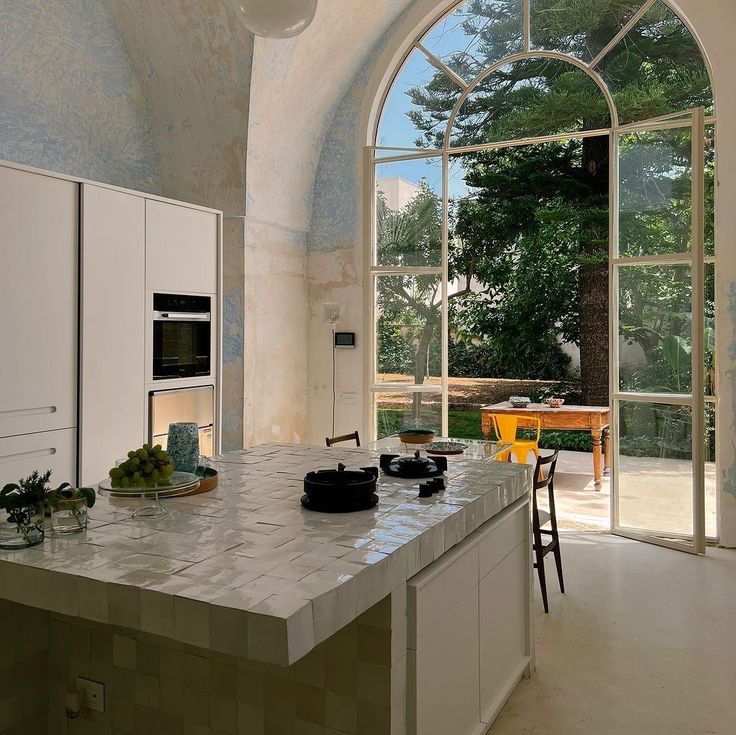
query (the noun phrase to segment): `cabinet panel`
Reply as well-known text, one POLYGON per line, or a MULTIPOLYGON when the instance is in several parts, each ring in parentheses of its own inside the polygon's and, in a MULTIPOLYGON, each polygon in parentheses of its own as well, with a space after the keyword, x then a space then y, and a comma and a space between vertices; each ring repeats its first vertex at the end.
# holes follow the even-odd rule
POLYGON ((146 282, 148 290, 178 292, 217 293, 218 219, 215 214, 157 201, 148 200, 146 207, 146 282))
POLYGON ((416 653, 413 659, 416 669, 415 701, 408 704, 411 709, 407 719, 410 723, 416 722, 416 735, 467 735, 479 731, 478 611, 478 587, 476 586, 459 599, 455 599, 455 606, 418 639, 416 653))
POLYGON ((47 470, 52 470, 51 484, 55 487, 64 482, 76 484, 76 429, 62 430, 2 438, 0 440, 0 487, 8 483, 17 481, 28 476, 36 469, 42 474, 47 470))
POLYGON ((482 718, 486 723, 492 720, 510 693, 528 660, 527 651, 528 600, 529 596, 527 584, 529 559, 528 543, 523 541, 480 582, 479 592, 480 646, 480 697, 482 718))
POLYGON ((142 445, 145 439, 145 199, 91 185, 84 185, 82 216, 82 335, 80 447, 81 481, 87 485, 102 480, 114 462, 132 448, 142 445))
POLYGON ((479 560, 480 578, 484 577, 493 569, 523 540, 530 539, 530 525, 531 521, 527 505, 523 508, 511 513, 494 523, 492 531, 484 534, 479 542, 479 560))
POLYGON ((449 552, 425 570, 409 580, 407 591, 409 648, 414 648, 417 640, 438 620, 448 612, 459 598, 478 584, 478 544, 463 544, 449 552))
POLYGON ((76 426, 77 387, 78 185, 43 175, 0 167, 0 342, 3 346, 2 375, 0 382, 0 437, 76 426))

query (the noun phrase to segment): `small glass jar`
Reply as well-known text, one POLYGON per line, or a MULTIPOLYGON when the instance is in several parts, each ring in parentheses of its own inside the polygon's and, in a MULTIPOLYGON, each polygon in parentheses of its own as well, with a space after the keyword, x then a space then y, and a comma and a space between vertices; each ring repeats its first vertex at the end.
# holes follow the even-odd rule
POLYGON ((63 536, 80 533, 87 529, 88 521, 88 511, 87 500, 83 497, 60 500, 51 511, 50 522, 51 533, 55 536, 63 536))
POLYGON ((44 540, 44 509, 43 502, 35 505, 25 507, 6 514, 0 521, 0 549, 15 550, 28 548, 41 544, 44 540))

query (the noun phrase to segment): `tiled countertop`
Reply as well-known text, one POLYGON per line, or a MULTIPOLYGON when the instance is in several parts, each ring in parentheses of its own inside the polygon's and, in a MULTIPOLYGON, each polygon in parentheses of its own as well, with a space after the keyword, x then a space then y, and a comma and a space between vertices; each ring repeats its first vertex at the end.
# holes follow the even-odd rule
POLYGON ((171 512, 164 519, 132 521, 129 510, 138 500, 101 497, 91 512, 90 530, 74 539, 48 539, 40 547, 16 552, 0 552, 0 597, 47 610, 169 637, 189 644, 283 666, 294 662, 376 603, 529 490, 532 468, 515 464, 449 457, 447 490, 429 499, 418 499, 418 481, 380 476, 378 507, 354 514, 322 514, 304 510, 299 503, 304 475, 310 470, 334 467, 341 461, 351 469, 378 463, 377 451, 270 444, 221 456, 212 463, 220 472, 219 488, 207 494, 163 501, 171 512))

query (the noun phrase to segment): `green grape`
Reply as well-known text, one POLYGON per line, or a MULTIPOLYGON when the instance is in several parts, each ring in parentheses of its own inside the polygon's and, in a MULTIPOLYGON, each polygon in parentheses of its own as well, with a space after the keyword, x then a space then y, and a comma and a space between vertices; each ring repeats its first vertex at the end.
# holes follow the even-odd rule
POLYGON ((135 455, 135 451, 130 451, 127 453, 127 457, 132 459, 135 455))
POLYGON ((111 480, 111 486, 114 488, 120 487, 120 480, 115 478, 111 480))
POLYGON ((154 467, 153 463, 149 462, 145 464, 143 468, 143 472, 148 475, 150 475, 154 468, 154 467))
POLYGON ((155 482, 159 480, 160 474, 158 470, 157 469, 153 469, 151 473, 151 479, 155 482))
POLYGON ((161 453, 162 451, 162 445, 160 444, 156 444, 153 448, 154 453, 161 453))
POLYGON ((151 445, 147 443, 142 446, 143 450, 147 452, 151 450, 151 445))
POLYGON ((174 469, 173 465, 169 464, 162 468, 161 473, 162 474, 164 478, 168 478, 173 474, 174 470, 174 469))
POLYGON ((120 481, 120 487, 125 488, 131 487, 130 486, 130 479, 127 477, 123 477, 120 481))

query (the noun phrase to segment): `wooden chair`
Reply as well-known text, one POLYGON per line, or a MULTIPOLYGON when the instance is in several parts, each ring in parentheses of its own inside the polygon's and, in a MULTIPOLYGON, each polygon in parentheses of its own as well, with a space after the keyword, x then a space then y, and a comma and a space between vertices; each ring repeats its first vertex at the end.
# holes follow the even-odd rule
POLYGON ((561 594, 565 592, 554 496, 554 475, 559 452, 555 451, 550 456, 538 457, 534 476, 532 518, 534 566, 537 570, 545 613, 549 612, 544 561, 544 557, 550 553, 554 553, 561 594), (538 504, 538 491, 547 488, 549 510, 539 509, 538 504), (543 543, 543 535, 551 537, 551 542, 543 543), (548 523, 551 525, 549 529, 541 528, 548 523))
POLYGON ((331 447, 335 444, 355 440, 357 448, 361 446, 359 435, 359 433, 357 430, 353 433, 339 436, 335 437, 327 437, 325 440, 327 447, 331 447))

